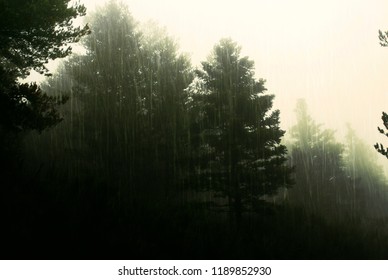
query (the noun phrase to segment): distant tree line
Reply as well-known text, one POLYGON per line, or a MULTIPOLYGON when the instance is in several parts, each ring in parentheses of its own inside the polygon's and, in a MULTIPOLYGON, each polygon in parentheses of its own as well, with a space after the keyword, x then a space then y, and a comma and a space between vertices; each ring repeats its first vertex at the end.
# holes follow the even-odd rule
POLYGON ((387 198, 386 181, 384 173, 381 166, 377 164, 377 158, 372 149, 360 139, 350 125, 347 125, 344 143, 338 142, 335 137, 335 131, 328 129, 323 129, 321 125, 316 123, 309 114, 306 101, 302 99, 297 102, 296 110, 297 124, 290 129, 290 139, 287 146, 290 150, 290 162, 295 168, 295 187, 288 192, 287 200, 291 203, 301 205, 309 212, 322 215, 330 220, 355 219, 377 217, 385 215, 387 198))
POLYGON ((232 219, 238 224, 243 212, 254 210, 257 204, 264 203, 263 196, 276 193, 279 188, 291 186, 290 174, 291 170, 286 163, 286 147, 280 143, 284 132, 279 126, 279 110, 272 110, 273 95, 265 93, 264 80, 256 80, 253 61, 240 55, 240 47, 230 39, 223 39, 215 46, 207 60, 197 69, 193 68, 188 57, 178 52, 177 44, 164 30, 153 23, 138 25, 127 9, 113 0, 88 17, 91 34, 82 39, 84 54, 75 54, 63 63, 55 74, 41 87, 55 100, 70 99, 60 110, 65 121, 39 138, 35 144, 53 152, 44 154, 39 149, 35 156, 45 165, 45 177, 55 181, 60 177, 60 184, 72 186, 84 195, 93 193, 99 197, 97 203, 108 204, 113 208, 126 207, 133 209, 143 208, 145 203, 149 203, 151 207, 171 201, 182 203, 191 199, 189 193, 193 191, 212 197, 224 197, 232 219))
MULTIPOLYGON (((72 28, 70 19, 85 14, 84 6, 75 6, 55 20, 63 27, 62 33, 52 33, 53 24, 47 24, 47 30, 41 34, 50 34, 55 42, 44 45, 32 39, 31 47, 42 51, 31 54, 30 64, 26 64, 23 59, 5 55, 3 69, 12 69, 15 76, 1 75, 5 79, 12 80, 15 86, 4 86, 3 96, 16 102, 17 106, 5 105, 2 129, 10 132, 16 129, 34 129, 40 132, 66 118, 62 123, 42 136, 29 136, 28 141, 38 148, 26 151, 38 166, 44 166, 41 176, 65 188, 74 188, 81 197, 93 196, 100 207, 124 207, 143 208, 144 200, 155 206, 157 201, 189 202, 192 191, 202 193, 205 201, 217 207, 218 198, 225 198, 223 204, 238 224, 244 211, 252 211, 281 189, 297 184, 289 193, 288 199, 301 203, 311 212, 332 213, 335 208, 339 214, 346 208, 353 214, 362 210, 366 191, 381 189, 383 175, 381 170, 367 154, 366 149, 349 126, 345 145, 336 141, 332 130, 323 129, 308 115, 306 102, 299 101, 296 108, 297 124, 289 131, 293 140, 288 145, 291 152, 287 163, 287 150, 281 139, 285 133, 279 126, 279 110, 272 110, 273 95, 267 94, 264 79, 256 80, 253 61, 240 55, 240 47, 230 39, 223 39, 217 44, 201 67, 193 68, 188 57, 179 53, 177 44, 165 31, 154 23, 138 24, 127 9, 113 0, 87 17, 89 24, 82 28, 72 28), (89 33, 80 41, 85 51, 73 55, 62 63, 53 77, 48 78, 41 88, 36 85, 17 85, 16 76, 24 77, 32 69, 49 74, 43 63, 50 59, 67 56, 71 49, 59 47, 78 40, 89 33), (16 98, 10 98, 10 89, 19 92, 16 98), (24 87, 27 93, 21 94, 24 87)), ((12 46, 10 41, 6 47, 18 54, 29 53, 25 48, 16 52, 18 45, 12 46)))

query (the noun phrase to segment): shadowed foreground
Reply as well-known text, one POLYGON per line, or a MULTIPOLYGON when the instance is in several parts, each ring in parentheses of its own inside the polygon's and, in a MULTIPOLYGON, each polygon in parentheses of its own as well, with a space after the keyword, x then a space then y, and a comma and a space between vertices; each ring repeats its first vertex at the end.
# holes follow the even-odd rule
POLYGON ((384 259, 388 257, 388 240, 381 230, 382 221, 366 228, 361 227, 359 221, 351 221, 341 224, 330 224, 322 219, 305 214, 302 209, 280 206, 266 205, 252 213, 244 215, 239 226, 229 220, 227 213, 213 211, 208 205, 196 203, 172 203, 152 201, 144 201, 130 209, 128 207, 115 209, 95 194, 85 194, 81 197, 74 195, 68 195, 67 201, 36 185, 28 185, 7 191, 2 187, 1 200, 2 239, 4 243, 0 255, 2 259, 384 259))

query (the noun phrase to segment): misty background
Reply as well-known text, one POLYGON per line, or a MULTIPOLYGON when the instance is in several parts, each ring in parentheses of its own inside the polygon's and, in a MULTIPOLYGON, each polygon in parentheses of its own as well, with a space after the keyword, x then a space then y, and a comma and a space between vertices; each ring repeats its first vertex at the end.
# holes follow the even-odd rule
MULTIPOLYGON (((8 228, 4 238, 21 248, 57 255, 72 253, 80 257, 99 256, 146 258, 291 258, 388 258, 388 214, 387 159, 372 147, 377 143, 387 144, 377 127, 382 127, 381 113, 387 110, 388 86, 385 76, 388 71, 388 49, 382 46, 378 31, 388 29, 388 4, 381 1, 223 1, 86 1, 80 3, 66 0, 41 1, 24 3, 4 2, 2 41, 0 48, 1 162, 6 168, 0 170, 2 181, 0 209, 8 228), (45 77, 34 72, 24 80, 31 69, 47 73, 43 64, 50 60, 47 66, 52 74, 45 77), (76 5, 74 26, 68 15, 69 4, 76 5), (37 21, 26 20, 18 14, 23 13, 37 21), (74 49, 72 54, 64 47, 70 43, 74 49), (65 33, 60 24, 73 31, 65 33), (47 24, 56 15, 59 20, 47 24), (41 13, 30 13, 32 7, 41 13)), ((7 249, 4 254, 14 256, 14 250, 7 249)), ((384 124, 388 130, 388 114, 384 124)))
MULTIPOLYGON (((360 136, 372 146, 378 141, 383 141, 377 130, 381 117, 381 112, 385 110, 388 103, 388 83, 385 76, 388 71, 388 51, 380 46, 378 38, 378 30, 386 27, 388 23, 388 3, 382 0, 360 1, 316 1, 298 0, 265 1, 259 0, 225 1, 215 0, 181 1, 171 0, 161 1, 145 0, 137 1, 125 0, 131 13, 138 21, 145 23, 150 20, 155 21, 177 40, 181 51, 190 55, 193 65, 197 65, 206 58, 214 43, 224 37, 230 37, 242 46, 242 54, 248 56, 255 61, 256 77, 265 79, 270 93, 275 94, 274 107, 281 110, 281 127, 287 131, 295 122, 294 110, 297 99, 302 98, 306 100, 313 118, 327 127, 336 130, 338 139, 343 139, 346 123, 350 123, 360 136)), ((89 12, 107 2, 103 0, 93 1, 83 0, 89 12)), ((379 157, 386 173, 388 167, 383 157, 379 157)), ((44 78, 33 75, 32 80, 44 78)), ((56 63, 52 63, 51 69, 55 69, 56 63)))

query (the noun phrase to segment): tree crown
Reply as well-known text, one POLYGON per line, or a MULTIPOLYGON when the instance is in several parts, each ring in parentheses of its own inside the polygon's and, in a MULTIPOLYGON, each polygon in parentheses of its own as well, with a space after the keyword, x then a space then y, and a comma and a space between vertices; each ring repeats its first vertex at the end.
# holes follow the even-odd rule
POLYGON ((89 29, 87 25, 83 27, 76 27, 72 24, 75 18, 85 15, 86 11, 85 6, 77 3, 70 7, 70 0, 17 0, 9 1, 1 0, 0 5, 0 65, 5 69, 10 69, 14 76, 24 78, 29 75, 31 70, 35 70, 42 74, 48 74, 48 70, 45 65, 50 59, 63 58, 71 53, 71 44, 79 41, 81 37, 89 33, 89 29))

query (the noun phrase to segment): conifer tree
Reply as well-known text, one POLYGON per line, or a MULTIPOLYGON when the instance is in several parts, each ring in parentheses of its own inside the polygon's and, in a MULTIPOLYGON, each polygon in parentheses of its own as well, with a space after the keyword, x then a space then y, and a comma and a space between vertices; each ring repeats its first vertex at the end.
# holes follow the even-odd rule
POLYGON ((293 141, 290 147, 291 153, 291 163, 295 166, 296 184, 289 194, 290 201, 303 205, 307 211, 327 215, 331 215, 332 211, 340 204, 341 193, 345 187, 344 176, 342 162, 343 145, 336 141, 334 131, 329 129, 322 129, 322 125, 316 123, 314 119, 309 114, 305 99, 299 99, 297 103, 295 111, 297 119, 297 123, 289 130, 293 141))
POLYGON ((74 56, 67 61, 48 84, 47 89, 51 91, 72 91, 71 100, 67 106, 66 135, 61 136, 64 130, 58 130, 55 137, 62 141, 67 138, 71 156, 78 159, 69 168, 79 168, 76 172, 104 181, 100 185, 110 185, 109 192, 116 196, 120 192, 120 203, 129 198, 135 200, 140 195, 127 194, 134 191, 140 191, 149 197, 156 192, 172 186, 179 173, 177 164, 185 135, 183 132, 184 90, 190 82, 190 62, 185 55, 179 53, 177 44, 165 31, 153 23, 141 26, 132 16, 128 8, 117 1, 110 1, 88 17, 92 33, 82 41, 86 52, 74 56))
POLYGON ((1 0, 0 5, 0 156, 2 165, 11 166, 10 162, 15 160, 18 147, 17 142, 21 140, 20 135, 27 131, 36 130, 40 132, 47 128, 55 125, 62 120, 57 110, 59 105, 65 102, 66 98, 58 100, 45 94, 36 84, 29 84, 20 82, 21 79, 25 78, 30 74, 31 70, 35 70, 42 74, 50 75, 45 65, 51 60, 65 57, 71 53, 71 48, 69 44, 77 42, 83 36, 89 33, 89 29, 87 25, 83 27, 77 27, 73 26, 73 20, 86 14, 86 10, 84 6, 78 3, 70 5, 70 0, 23 0, 7 1, 1 0))
POLYGON ((274 95, 266 94, 265 81, 261 79, 256 81, 254 69, 254 62, 247 57, 241 57, 240 48, 232 39, 222 39, 214 48, 207 61, 202 63, 202 69, 197 71, 197 77, 189 88, 189 100, 188 105, 190 109, 192 146, 197 150, 195 168, 197 175, 201 178, 200 184, 221 193, 229 199, 229 206, 239 220, 244 208, 252 208, 263 195, 276 193, 279 187, 287 186, 290 182, 288 176, 290 170, 284 166, 286 159, 286 147, 280 143, 285 132, 279 127, 279 110, 272 110, 274 95))
POLYGON ((73 26, 73 19, 85 15, 86 11, 85 7, 79 3, 69 7, 70 0, 35 1, 29 0, 0 1, 0 91, 1 99, 7 102, 1 104, 3 113, 8 112, 7 116, 1 116, 0 125, 5 130, 35 129, 40 130, 46 126, 57 123, 60 119, 55 112, 55 101, 38 91, 36 85, 20 84, 18 79, 27 77, 32 69, 42 74, 50 75, 45 65, 51 60, 65 57, 71 53, 71 44, 79 41, 81 37, 89 33, 89 29, 87 25, 81 28, 73 26), (22 121, 33 113, 35 119, 46 119, 43 123, 26 122, 22 121), (27 114, 22 118, 19 108, 23 105, 30 108, 23 108, 27 114), (47 111, 52 112, 47 115, 47 111))

